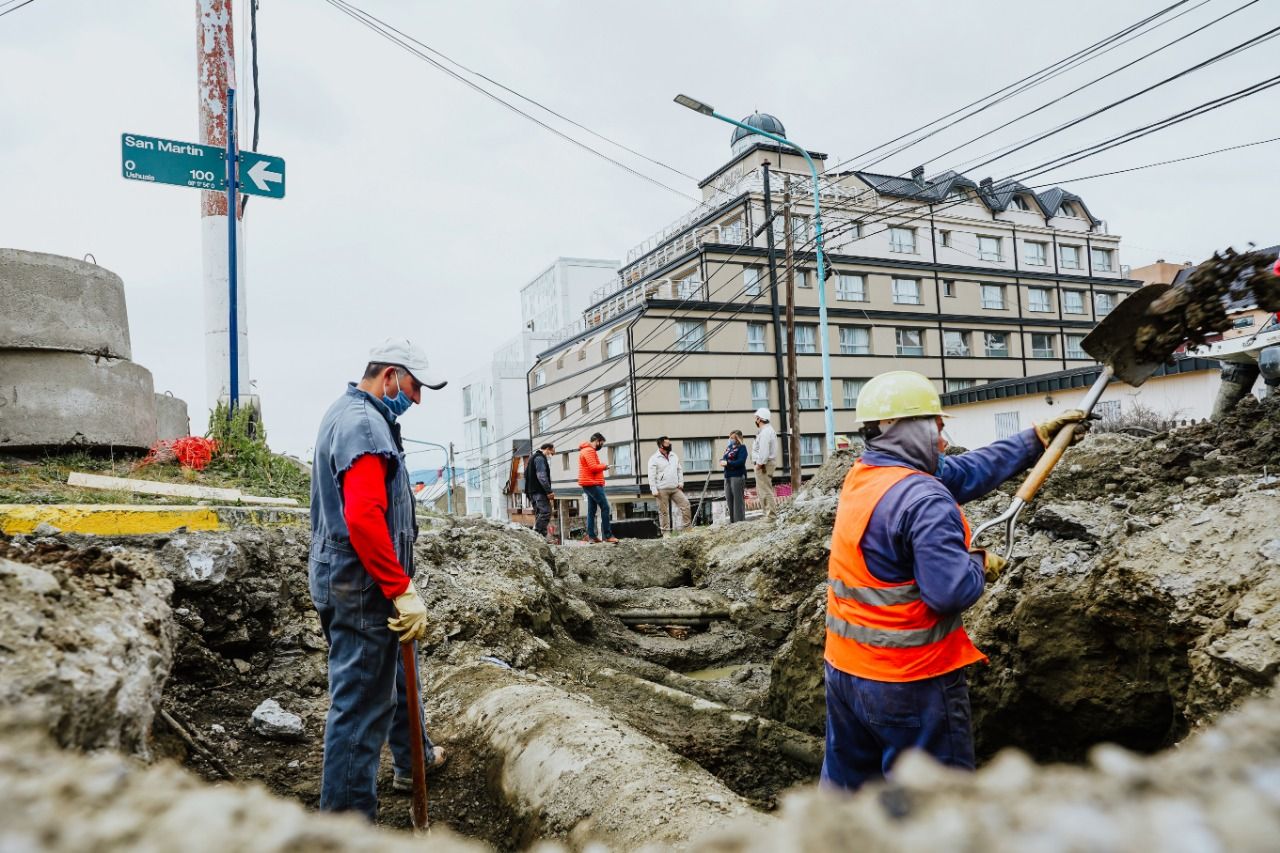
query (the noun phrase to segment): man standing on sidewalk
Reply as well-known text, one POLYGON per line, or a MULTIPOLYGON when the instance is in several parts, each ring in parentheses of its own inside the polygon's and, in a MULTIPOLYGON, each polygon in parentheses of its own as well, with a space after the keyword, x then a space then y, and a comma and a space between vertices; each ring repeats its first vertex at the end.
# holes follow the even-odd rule
POLYGON ((619 541, 612 536, 611 519, 611 511, 606 497, 604 472, 610 467, 599 459, 599 450, 606 443, 603 434, 596 433, 591 436, 590 440, 581 444, 579 448, 579 470, 578 483, 582 487, 587 506, 587 531, 584 541, 598 543, 602 541, 613 543, 619 541), (600 530, 603 540, 597 535, 596 520, 597 512, 602 517, 600 530))
POLYGON ((753 445, 752 454, 757 490, 766 519, 776 518, 776 498, 772 480, 778 456, 778 443, 776 433, 770 423, 770 412, 763 407, 756 410, 754 416, 757 432, 753 445))
MULTIPOLYGON (((422 708, 407 709, 405 676, 398 647, 421 639, 427 631, 427 609, 412 582, 417 524, 397 417, 421 400, 422 388, 443 389, 445 380, 429 368, 425 352, 405 339, 389 339, 371 351, 361 382, 351 383, 323 417, 315 447, 312 479, 309 587, 327 641, 330 706, 326 720, 320 808, 325 811, 359 811, 372 821, 377 813, 376 783, 382 746, 390 740, 396 789, 402 789, 412 777, 411 751, 407 736, 409 712, 422 716, 422 708)), ((445 753, 427 738, 423 727, 427 766, 441 765, 445 753)))
POLYGON ((668 437, 664 436, 657 440, 658 449, 648 460, 648 482, 651 492, 655 496, 659 514, 659 525, 662 533, 670 533, 672 529, 671 509, 673 504, 679 509, 681 518, 680 528, 688 528, 691 524, 691 510, 689 502, 683 491, 684 474, 679 457, 672 450, 672 445, 668 437))
POLYGON ((555 455, 553 443, 544 443, 539 450, 532 453, 526 470, 525 483, 525 492, 533 504, 535 512, 535 532, 542 536, 551 544, 555 544, 547 533, 552 511, 552 503, 555 499, 549 468, 549 458, 555 455))

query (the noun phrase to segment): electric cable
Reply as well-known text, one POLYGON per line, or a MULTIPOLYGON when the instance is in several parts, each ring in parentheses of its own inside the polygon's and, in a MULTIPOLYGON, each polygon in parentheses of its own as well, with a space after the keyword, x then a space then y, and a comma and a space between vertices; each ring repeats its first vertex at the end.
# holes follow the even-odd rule
POLYGON ((11 7, 0 12, 0 17, 2 17, 17 11, 22 8, 36 1, 34 0, 19 0, 16 5, 12 5, 11 7))

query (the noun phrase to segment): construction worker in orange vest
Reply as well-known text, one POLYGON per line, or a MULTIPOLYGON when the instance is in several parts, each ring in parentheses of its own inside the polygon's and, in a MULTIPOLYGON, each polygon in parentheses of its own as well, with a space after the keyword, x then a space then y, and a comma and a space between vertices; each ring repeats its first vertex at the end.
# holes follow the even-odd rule
POLYGON ((969 550, 970 529, 959 504, 984 496, 1009 478, 1032 466, 1057 432, 1068 424, 1089 425, 1082 410, 1070 410, 1046 422, 966 454, 943 456, 941 400, 931 380, 916 372, 894 371, 872 378, 858 395, 857 414, 864 427, 866 449, 844 480, 834 527, 828 575, 825 659, 827 716, 825 758, 820 778, 825 786, 851 790, 885 775, 901 752, 911 747, 925 750, 946 765, 973 769, 974 753, 965 665, 987 660, 966 635, 960 615, 980 598, 985 583, 996 579, 1006 563, 999 554, 969 550))

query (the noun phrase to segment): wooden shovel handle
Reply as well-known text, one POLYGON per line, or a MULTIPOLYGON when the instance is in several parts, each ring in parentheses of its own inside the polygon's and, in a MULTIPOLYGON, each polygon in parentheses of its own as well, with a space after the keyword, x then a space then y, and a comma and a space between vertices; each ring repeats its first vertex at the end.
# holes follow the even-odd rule
POLYGON ((1027 504, 1031 502, 1072 441, 1077 425, 1072 423, 1063 427, 1055 436, 1018 491, 1016 496, 1027 504))
POLYGON ((412 779, 411 823, 416 832, 425 832, 428 828, 427 792, 424 739, 421 720, 422 708, 419 690, 415 642, 402 643, 400 648, 405 677, 410 750, 412 763, 412 779))

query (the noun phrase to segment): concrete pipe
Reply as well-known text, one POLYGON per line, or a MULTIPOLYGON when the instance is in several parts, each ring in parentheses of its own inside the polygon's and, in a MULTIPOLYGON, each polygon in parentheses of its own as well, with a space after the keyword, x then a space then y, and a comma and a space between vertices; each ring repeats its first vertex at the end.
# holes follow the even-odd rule
POLYGON ((191 435, 191 426, 186 402, 170 394, 157 394, 155 396, 157 426, 157 438, 161 440, 170 440, 191 435))
POLYGON ((150 371, 126 360, 99 358, 92 355, 41 350, 0 350, 0 450, 73 446, 145 449, 155 442, 157 435, 155 395, 150 371))
POLYGON ((47 349, 100 354, 123 359, 132 358, 123 282, 119 276, 95 264, 56 255, 12 249, 0 249, 0 304, 5 308, 0 314, 0 349, 47 349))

